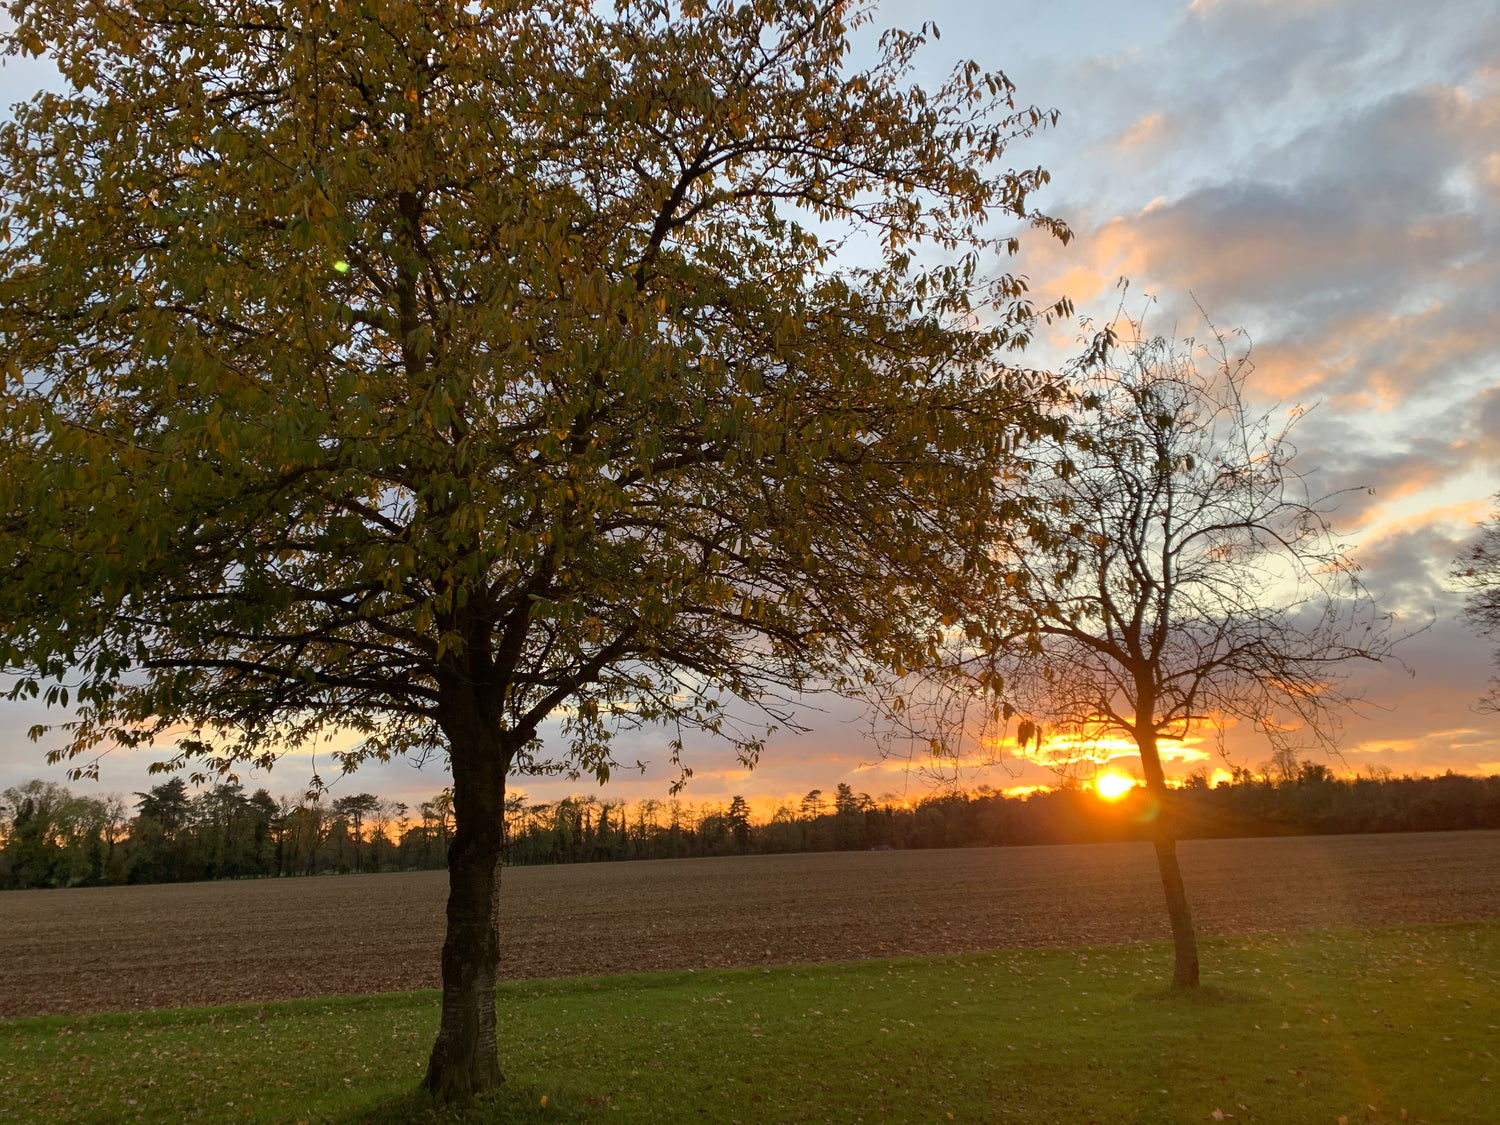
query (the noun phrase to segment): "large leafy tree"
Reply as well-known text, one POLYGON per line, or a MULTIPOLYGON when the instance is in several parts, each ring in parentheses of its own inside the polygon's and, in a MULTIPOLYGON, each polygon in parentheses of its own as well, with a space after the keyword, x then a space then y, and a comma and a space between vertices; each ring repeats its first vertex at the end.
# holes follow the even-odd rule
POLYGON ((441 1023, 426 1082, 453 1097, 499 1081, 493 1010, 505 779, 517 770, 557 767, 608 775, 612 730, 658 721, 728 735, 752 758, 758 741, 726 719, 726 696, 774 706, 784 690, 840 683, 859 659, 907 670, 931 658, 958 585, 984 579, 983 530, 1004 513, 986 485, 1035 418, 1033 378, 1002 363, 1036 319, 1020 279, 985 272, 1027 224, 1067 235, 1027 202, 1046 174, 1006 169, 1004 148, 1049 120, 1014 103, 1007 80, 968 64, 930 92, 908 78, 923 34, 886 33, 866 68, 849 65, 850 33, 869 13, 855 0, 453 2, 449 0, 12 0, 8 49, 54 58, 67 88, 21 105, 0 133, 4 465, 0 465, 0 662, 24 672, 16 689, 77 709, 56 755, 82 762, 109 745, 171 745, 165 766, 267 767, 290 747, 337 728, 360 736, 342 764, 406 752, 448 755, 455 812, 441 1023), (556 715, 566 736, 555 760, 542 759, 537 732, 556 715))
POLYGON ((1121 343, 1112 327, 1099 335, 1060 405, 1068 426, 1029 445, 1026 470, 997 484, 1038 503, 1031 519, 997 524, 996 554, 1008 572, 996 595, 980 596, 975 614, 990 639, 946 665, 966 691, 934 697, 958 708, 947 717, 960 725, 1013 722, 1021 750, 1068 774, 1090 766, 1123 741, 1138 751, 1154 819, 1154 842, 1175 948, 1173 984, 1191 989, 1200 981, 1196 938, 1178 857, 1162 743, 1244 722, 1289 755, 1298 744, 1334 745, 1341 710, 1356 699, 1345 686, 1351 664, 1387 658, 1394 639, 1329 522, 1338 497, 1316 493, 1299 469, 1293 435, 1301 411, 1256 410, 1243 395, 1252 367, 1216 335, 1207 349, 1133 335, 1121 343), (979 715, 964 702, 985 699, 979 715))

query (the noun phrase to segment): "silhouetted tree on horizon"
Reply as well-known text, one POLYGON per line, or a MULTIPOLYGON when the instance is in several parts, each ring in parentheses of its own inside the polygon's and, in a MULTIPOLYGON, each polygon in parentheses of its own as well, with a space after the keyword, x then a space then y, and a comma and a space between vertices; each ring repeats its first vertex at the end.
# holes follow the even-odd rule
POLYGON ((1110 327, 1075 369, 1062 405, 1065 432, 1043 434, 1028 447, 1029 472, 997 481, 998 491, 1032 516, 998 526, 993 548, 1010 573, 988 591, 980 590, 953 668, 960 726, 976 719, 987 733, 1015 721, 1016 746, 1067 774, 1088 757, 1095 739, 1124 735, 1137 748, 1155 812, 1153 836, 1175 948, 1174 987, 1195 988, 1199 979, 1197 942, 1176 851, 1175 802, 1162 765, 1161 742, 1239 718, 1282 749, 1303 742, 1332 747, 1341 710, 1354 701, 1343 685, 1352 663, 1381 661, 1392 654, 1388 618, 1379 613, 1328 521, 1338 498, 1313 493, 1296 462, 1292 434, 1302 411, 1255 410, 1245 398, 1250 357, 1230 355, 1226 339, 1216 333, 1208 348, 1133 335, 1118 340, 1110 327))

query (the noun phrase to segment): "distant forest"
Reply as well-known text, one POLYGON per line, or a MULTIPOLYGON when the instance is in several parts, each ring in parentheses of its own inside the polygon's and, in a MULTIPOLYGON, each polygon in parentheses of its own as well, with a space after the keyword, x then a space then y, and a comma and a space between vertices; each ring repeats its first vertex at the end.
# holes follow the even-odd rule
MULTIPOLYGON (((0 793, 0 889, 167 882, 443 868, 453 824, 451 795, 445 791, 414 808, 367 793, 299 802, 225 783, 192 795, 180 777, 133 796, 77 796, 58 785, 37 780, 0 793)), ((508 863, 537 864, 841 850, 935 848, 1119 841, 1149 838, 1153 804, 1139 786, 1115 802, 1102 800, 1091 787, 1074 784, 1012 798, 991 790, 933 795, 909 804, 890 797, 876 800, 841 783, 831 794, 817 789, 758 823, 741 796, 723 804, 647 800, 628 804, 581 796, 540 804, 515 794, 507 803, 508 863)), ((1181 838, 1500 828, 1500 776, 1338 777, 1322 765, 1303 763, 1277 777, 1237 770, 1233 779, 1213 786, 1200 772, 1173 793, 1181 838)))

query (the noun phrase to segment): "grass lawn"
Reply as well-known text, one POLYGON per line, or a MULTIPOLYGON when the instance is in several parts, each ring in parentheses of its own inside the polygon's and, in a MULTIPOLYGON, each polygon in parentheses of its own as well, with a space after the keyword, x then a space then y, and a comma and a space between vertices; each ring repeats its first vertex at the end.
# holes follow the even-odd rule
POLYGON ((513 983, 501 988, 501 1044, 509 1085, 495 1100, 460 1113, 434 1109, 415 1090, 436 1025, 436 992, 85 1017, 0 1021, 0 1121, 22 1123, 238 1122, 329 1123, 597 1121, 613 1123, 910 1122, 1146 1123, 1235 1121, 1280 1124, 1411 1120, 1452 1125, 1500 1123, 1500 922, 1267 936, 1205 941, 1205 988, 1195 997, 1163 994, 1170 951, 1160 946, 1011 951, 928 959, 513 983))

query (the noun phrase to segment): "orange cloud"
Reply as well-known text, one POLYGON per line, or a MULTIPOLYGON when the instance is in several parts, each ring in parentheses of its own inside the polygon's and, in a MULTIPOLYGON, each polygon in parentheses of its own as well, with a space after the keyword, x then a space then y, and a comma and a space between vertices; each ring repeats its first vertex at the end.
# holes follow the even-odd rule
POLYGON ((1153 146, 1170 139, 1170 131, 1165 113, 1155 112, 1142 117, 1138 120, 1122 135, 1117 143, 1117 147, 1122 151, 1128 152, 1153 146))

